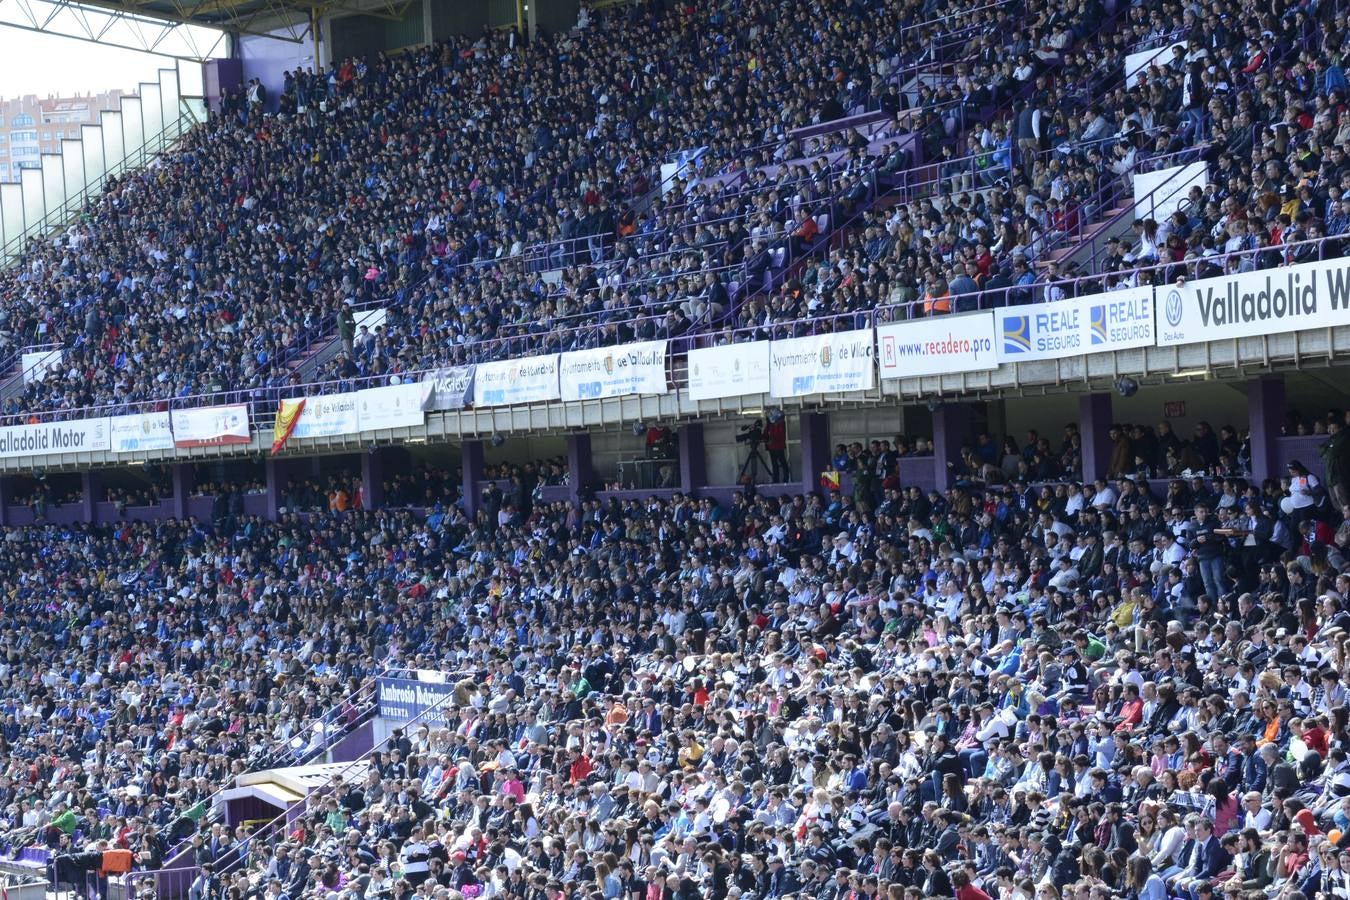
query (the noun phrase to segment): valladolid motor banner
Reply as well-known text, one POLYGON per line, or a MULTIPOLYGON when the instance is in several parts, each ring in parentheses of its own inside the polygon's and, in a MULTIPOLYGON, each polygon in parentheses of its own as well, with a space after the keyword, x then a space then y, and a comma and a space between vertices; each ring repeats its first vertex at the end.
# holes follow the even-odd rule
POLYGON ((688 355, 688 393, 692 400, 705 400, 768 393, 770 389, 770 341, 758 341, 716 347, 692 349, 688 355))
POLYGON ((1156 287, 1158 346, 1170 346, 1350 324, 1350 259, 1335 259, 1234 274, 1156 287))
POLYGON ((109 418, 96 418, 63 422, 31 424, 0 428, 0 457, 9 458, 107 451, 111 448, 109 418))
POLYGON ((569 401, 603 398, 637 394, 661 394, 667 392, 666 369, 666 341, 654 341, 563 353, 559 366, 560 400, 569 401))
POLYGON ((875 386, 874 345, 873 331, 869 328, 773 341, 770 348, 770 383, 772 397, 796 397, 814 394, 843 392, 869 389, 875 386))

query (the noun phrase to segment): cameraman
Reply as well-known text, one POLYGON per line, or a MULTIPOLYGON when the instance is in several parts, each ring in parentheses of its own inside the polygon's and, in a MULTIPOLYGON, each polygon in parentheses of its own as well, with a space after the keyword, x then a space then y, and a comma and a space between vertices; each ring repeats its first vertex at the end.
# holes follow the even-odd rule
POLYGON ((786 457, 787 433, 785 417, 781 410, 769 412, 767 425, 763 428, 763 440, 769 456, 771 471, 771 482, 777 484, 786 483, 790 478, 789 467, 786 457))

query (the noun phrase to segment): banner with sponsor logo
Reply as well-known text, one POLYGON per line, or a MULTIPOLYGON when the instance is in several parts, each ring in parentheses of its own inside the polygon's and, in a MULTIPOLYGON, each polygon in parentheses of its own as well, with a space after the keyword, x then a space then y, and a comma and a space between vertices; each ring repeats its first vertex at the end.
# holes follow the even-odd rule
POLYGON ((455 688, 453 683, 424 682, 413 679, 385 677, 377 680, 377 700, 380 717, 402 724, 415 719, 430 726, 444 725, 447 711, 454 708, 453 696, 455 688))
POLYGON ((0 458, 32 457, 73 453, 107 451, 111 448, 109 418, 96 418, 63 422, 32 424, 0 428, 0 458))
POLYGON ((668 391, 666 375, 666 341, 653 341, 563 353, 559 365, 560 398, 565 401, 605 398, 635 394, 662 394, 668 391))
POLYGON ((1178 285, 1165 285, 1155 288, 1157 312, 1157 342, 1160 347, 1350 324, 1350 259, 1343 258, 1209 278, 1178 285))
POLYGON ((759 341, 731 345, 691 350, 688 355, 688 391, 692 400, 714 399, 764 393, 770 391, 770 342, 759 341))
POLYGON ((540 402, 560 399, 558 372, 559 355, 550 355, 477 364, 473 381, 473 401, 475 406, 493 406, 540 402))
POLYGON ((822 393, 832 393, 870 389, 875 386, 874 347, 874 332, 870 329, 840 332, 774 341, 770 348, 770 390, 773 397, 794 397, 822 393))
POLYGON ((432 391, 432 385, 428 382, 415 382, 406 384, 367 389, 356 392, 357 413, 361 431, 417 426, 424 424, 426 406, 432 391))
POLYGON ((337 436, 357 433, 361 430, 357 410, 357 392, 307 397, 290 438, 297 440, 337 436))
POLYGON ((999 365, 994 350, 994 316, 989 311, 969 315, 949 316, 886 324, 877 327, 878 356, 881 378, 888 379, 994 369, 999 365))
POLYGON ((427 410, 450 410, 466 408, 472 401, 473 382, 475 367, 470 365, 437 369, 428 373, 424 380, 432 384, 432 394, 427 410))
POLYGON ((1098 352, 1108 352, 1153 345, 1154 339, 1152 288, 1134 288, 1041 304, 1004 308, 995 311, 997 356, 1001 362, 1019 362, 1070 357, 1098 352))
POLYGON ((113 452, 122 453, 173 449, 174 443, 170 413, 165 411, 137 415, 119 416, 110 419, 110 448, 113 452))
POLYGON ((210 446, 248 444, 251 439, 248 406, 234 405, 174 410, 171 414, 171 422, 175 447, 184 448, 210 446))

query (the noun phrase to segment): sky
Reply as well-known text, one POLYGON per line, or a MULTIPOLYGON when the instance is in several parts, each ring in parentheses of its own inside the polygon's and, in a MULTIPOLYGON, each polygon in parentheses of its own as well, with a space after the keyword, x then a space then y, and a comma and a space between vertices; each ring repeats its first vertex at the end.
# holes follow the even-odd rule
MULTIPOLYGON (((134 92, 140 81, 157 81, 157 69, 174 67, 176 61, 169 57, 0 25, 0 97, 10 98, 30 94, 41 96, 100 92, 115 89, 134 92)), ((16 12, 16 4, 0 2, 0 22, 26 21, 21 13, 16 12)), ((215 34, 199 28, 199 52, 206 50, 214 41, 215 34)), ((166 48, 172 42, 177 50, 186 51, 187 47, 179 34, 164 42, 166 48)), ((89 12, 89 19, 94 28, 101 28, 103 12, 89 12)), ((147 26, 141 33, 153 40, 158 34, 158 26, 147 26)), ((32 0, 29 5, 41 14, 46 4, 32 0)), ((112 27, 119 29, 141 28, 122 21, 112 27)), ((68 30, 73 23, 68 20, 57 22, 68 30)), ((62 12, 63 17, 74 13, 62 12)), ((123 36, 132 37, 127 30, 123 36)))

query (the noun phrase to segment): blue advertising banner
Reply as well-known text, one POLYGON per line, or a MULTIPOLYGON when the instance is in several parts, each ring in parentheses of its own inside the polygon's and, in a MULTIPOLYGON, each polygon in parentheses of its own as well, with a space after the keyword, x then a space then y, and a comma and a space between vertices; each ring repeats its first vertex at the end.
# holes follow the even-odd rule
POLYGON ((429 683, 403 678, 380 678, 377 684, 377 693, 379 716, 395 723, 405 723, 416 718, 421 723, 444 726, 446 722, 445 712, 453 707, 453 702, 450 698, 454 691, 454 685, 449 683, 429 683))
POLYGON ((998 359, 1002 362, 1020 362, 1061 358, 1147 346, 1154 344, 1154 321, 1152 287, 1127 289, 1046 303, 1001 308, 995 311, 995 333, 998 359))

